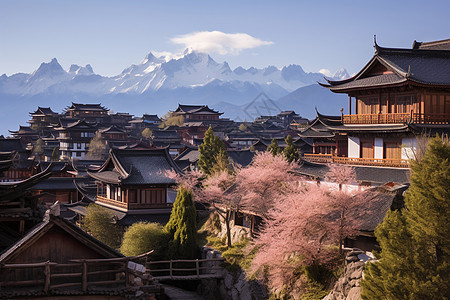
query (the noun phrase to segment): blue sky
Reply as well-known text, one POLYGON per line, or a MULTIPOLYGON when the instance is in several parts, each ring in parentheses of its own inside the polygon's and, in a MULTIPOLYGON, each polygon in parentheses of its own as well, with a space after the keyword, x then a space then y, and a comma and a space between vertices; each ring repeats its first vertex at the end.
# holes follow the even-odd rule
POLYGON ((30 73, 43 62, 47 62, 56 57, 65 70, 72 64, 85 65, 90 63, 96 73, 108 76, 117 75, 126 67, 140 62, 148 52, 153 51, 177 53, 190 44, 206 50, 217 61, 228 61, 232 69, 238 66, 250 67, 281 66, 299 63, 305 71, 314 72, 324 68, 334 71, 344 66, 350 74, 358 72, 373 55, 373 34, 377 35, 378 44, 387 47, 411 47, 413 41, 428 41, 450 38, 450 1, 327 1, 251 1, 112 1, 16 0, 12 1, 0 0, 0 73, 9 75, 20 72, 30 73), (214 31, 216 34, 202 35, 195 34, 214 31), (216 47, 222 42, 226 44, 222 49, 216 47))

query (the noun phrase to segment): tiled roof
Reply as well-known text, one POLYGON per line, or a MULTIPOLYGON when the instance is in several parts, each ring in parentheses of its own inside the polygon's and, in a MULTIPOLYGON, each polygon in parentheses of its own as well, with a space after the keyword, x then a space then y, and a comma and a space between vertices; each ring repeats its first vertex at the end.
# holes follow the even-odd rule
POLYGON ((414 41, 413 44, 412 48, 414 49, 418 49, 441 50, 450 50, 450 39, 446 39, 446 40, 435 41, 429 42, 420 42, 414 41))
POLYGON ((351 78, 339 81, 331 81, 327 80, 328 84, 320 84, 330 89, 335 92, 343 92, 360 89, 385 86, 390 86, 408 83, 414 84, 427 85, 442 86, 446 87, 450 86, 450 49, 448 41, 444 43, 431 42, 422 46, 418 46, 414 49, 404 49, 384 48, 375 44, 376 51, 374 56, 364 68, 357 74, 351 78), (375 74, 371 74, 370 71, 375 65, 381 65, 393 73, 375 74))
POLYGON ((189 113, 187 114, 200 113, 200 112, 203 114, 207 113, 212 114, 223 114, 216 111, 215 112, 212 108, 211 110, 207 105, 184 105, 180 104, 175 112, 176 113, 189 113))
POLYGON ((251 163, 255 154, 256 153, 249 150, 227 150, 228 156, 235 162, 244 167, 245 167, 251 163))
POLYGON ((89 104, 73 103, 73 101, 71 106, 66 109, 71 110, 99 110, 103 111, 104 110, 109 110, 100 104, 89 104))
POLYGON ((41 232, 44 234, 50 227, 57 226, 74 238, 84 242, 81 243, 108 258, 119 257, 123 257, 123 255, 116 250, 96 239, 76 225, 59 217, 51 215, 47 219, 33 227, 25 236, 5 251, 0 256, 0 262, 5 262, 12 255, 22 248, 32 247, 34 238, 39 236, 41 232))
POLYGON ((13 151, 20 152, 24 152, 25 150, 25 148, 22 143, 20 138, 7 138, 9 139, 4 138, 0 138, 0 152, 9 152, 13 151))
POLYGON ((131 185, 150 184, 175 184, 174 180, 165 176, 165 171, 172 170, 181 173, 181 171, 170 156, 167 147, 163 149, 145 149, 141 150, 115 149, 111 149, 109 157, 100 169, 96 172, 87 172, 90 176, 96 179, 112 183, 119 183, 131 185))
MULTIPOLYGON (((361 181, 371 182, 375 184, 383 184, 387 182, 394 182, 398 183, 403 184, 410 182, 410 169, 396 168, 375 167, 365 166, 353 166, 355 170, 356 176, 357 181, 361 181)), ((329 171, 329 167, 324 164, 313 163, 305 161, 303 161, 301 165, 297 170, 298 173, 301 174, 324 179, 326 173, 329 171)))

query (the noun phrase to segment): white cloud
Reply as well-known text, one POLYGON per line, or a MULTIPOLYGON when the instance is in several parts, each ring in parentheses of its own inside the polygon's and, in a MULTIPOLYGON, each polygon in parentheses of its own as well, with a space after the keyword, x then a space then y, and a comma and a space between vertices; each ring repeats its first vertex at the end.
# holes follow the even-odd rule
POLYGON ((217 53, 222 55, 231 54, 239 54, 242 50, 254 48, 266 45, 270 45, 274 43, 270 41, 264 41, 244 33, 226 33, 218 31, 203 31, 201 32, 196 32, 183 35, 172 38, 171 41, 176 44, 184 45, 185 48, 189 48, 197 51, 209 53, 217 53))
POLYGON ((319 69, 321 70, 317 71, 325 76, 329 77, 333 77, 333 75, 329 69, 319 69))

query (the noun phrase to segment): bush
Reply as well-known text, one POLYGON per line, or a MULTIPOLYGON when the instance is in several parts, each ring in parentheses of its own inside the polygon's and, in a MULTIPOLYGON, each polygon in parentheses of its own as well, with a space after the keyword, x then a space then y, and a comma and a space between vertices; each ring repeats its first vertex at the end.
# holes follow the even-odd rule
POLYGON ((114 225, 113 216, 114 216, 111 210, 95 204, 90 204, 86 209, 87 214, 83 220, 82 229, 86 231, 92 235, 92 236, 111 247, 116 249, 119 248, 122 235, 121 228, 115 224, 114 225))
POLYGON ((153 259, 164 259, 169 239, 169 237, 162 225, 155 223, 150 223, 140 222, 134 224, 126 230, 120 250, 125 256, 133 256, 142 254, 154 250, 154 252, 149 256, 153 259))

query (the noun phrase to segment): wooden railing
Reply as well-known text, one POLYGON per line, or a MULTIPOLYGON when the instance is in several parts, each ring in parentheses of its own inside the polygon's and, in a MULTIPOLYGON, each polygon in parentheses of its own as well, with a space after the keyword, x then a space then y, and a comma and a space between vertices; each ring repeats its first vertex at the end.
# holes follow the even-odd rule
POLYGON ((333 161, 333 159, 332 154, 309 154, 305 153, 303 156, 305 160, 317 162, 322 163, 332 163, 333 161))
POLYGON ((97 195, 97 201, 107 204, 126 209, 137 209, 158 208, 169 208, 173 205, 170 203, 128 203, 108 198, 104 196, 97 195))
POLYGON ((425 124, 450 124, 450 114, 430 114, 408 113, 391 113, 387 114, 365 114, 343 115, 342 120, 344 124, 400 124, 404 123, 425 124))
POLYGON ((48 261, 36 263, 12 264, 2 264, 0 267, 0 290, 5 290, 9 288, 16 289, 27 287, 36 291, 48 293, 52 290, 56 290, 69 287, 85 292, 92 290, 100 289, 105 290, 105 286, 115 289, 120 288, 127 289, 133 285, 132 278, 140 277, 144 284, 147 284, 151 277, 144 269, 140 271, 129 267, 129 262, 132 260, 145 257, 154 251, 152 251, 139 256, 104 259, 76 259, 70 260, 70 263, 57 263, 48 261))
POLYGON ((303 159, 307 161, 321 163, 333 163, 353 165, 376 166, 390 167, 409 168, 409 161, 402 159, 389 159, 367 158, 356 158, 342 157, 334 156, 330 154, 304 154, 303 159))
POLYGON ((159 280, 194 280, 212 278, 223 278, 223 268, 219 266, 219 263, 223 261, 223 258, 212 258, 210 259, 180 260, 156 261, 151 261, 147 262, 147 270, 152 276, 152 278, 159 280))

